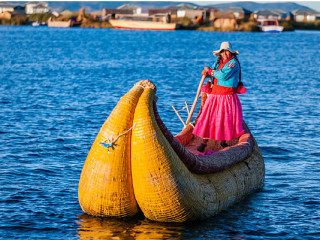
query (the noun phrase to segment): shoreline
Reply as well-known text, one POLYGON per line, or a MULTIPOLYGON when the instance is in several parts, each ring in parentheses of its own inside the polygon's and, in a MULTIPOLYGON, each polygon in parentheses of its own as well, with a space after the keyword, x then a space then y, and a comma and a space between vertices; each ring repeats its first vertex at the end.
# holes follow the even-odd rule
MULTIPOLYGON (((237 29, 226 29, 216 28, 210 25, 182 25, 178 28, 174 31, 185 30, 203 31, 212 32, 260 32, 257 26, 256 22, 245 22, 238 25, 237 29)), ((289 21, 282 21, 280 25, 284 27, 284 31, 307 30, 320 31, 320 22, 310 22, 300 23, 289 21)), ((114 27, 108 22, 106 21, 101 21, 97 22, 93 21, 87 21, 80 23, 75 26, 70 26, 77 28, 103 28, 118 29, 114 27)), ((25 22, 21 22, 13 19, 13 21, 0 21, 0 26, 32 26, 32 21, 25 22)), ((42 25, 40 27, 49 27, 46 25, 42 25)), ((38 27, 40 26, 33 26, 38 27)))

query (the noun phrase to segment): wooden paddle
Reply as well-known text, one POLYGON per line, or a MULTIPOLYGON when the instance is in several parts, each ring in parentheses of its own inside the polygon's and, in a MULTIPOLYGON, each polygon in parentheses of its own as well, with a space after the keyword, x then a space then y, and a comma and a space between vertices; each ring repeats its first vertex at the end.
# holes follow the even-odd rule
POLYGON ((202 87, 206 77, 207 76, 203 75, 199 84, 196 96, 191 109, 187 119, 186 124, 187 126, 190 123, 191 119, 196 107, 199 96, 201 91, 201 87, 202 87))

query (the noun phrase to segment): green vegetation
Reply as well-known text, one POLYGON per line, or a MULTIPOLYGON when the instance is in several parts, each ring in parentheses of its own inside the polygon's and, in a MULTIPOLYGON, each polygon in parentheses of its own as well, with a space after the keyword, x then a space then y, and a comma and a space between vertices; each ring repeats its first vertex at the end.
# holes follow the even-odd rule
POLYGON ((294 29, 303 30, 320 30, 320 20, 317 20, 313 22, 291 22, 292 25, 294 29))
POLYGON ((293 25, 293 22, 291 21, 286 21, 282 20, 284 21, 279 21, 279 25, 284 27, 284 30, 282 31, 294 31, 295 29, 293 25))
POLYGON ((259 31, 259 29, 257 25, 257 22, 253 21, 249 21, 248 19, 240 20, 237 21, 238 28, 228 27, 219 28, 215 27, 211 24, 210 23, 208 19, 207 19, 200 25, 193 25, 196 30, 203 31, 225 32, 233 32, 237 31, 250 32, 255 32, 259 31))
POLYGON ((68 21, 72 19, 72 18, 76 19, 78 17, 78 13, 71 13, 73 14, 63 15, 65 16, 53 17, 53 19, 51 20, 56 21, 68 21))
POLYGON ((173 21, 171 22, 176 23, 187 27, 188 26, 192 26, 193 24, 190 18, 186 17, 180 18, 182 17, 171 20, 173 21))
POLYGON ((108 22, 91 21, 85 21, 87 22, 82 22, 80 25, 80 27, 98 28, 112 28, 112 25, 108 22))
POLYGON ((248 32, 255 32, 259 31, 259 29, 258 25, 256 21, 241 21, 241 23, 239 25, 239 31, 248 32))
POLYGON ((233 32, 236 31, 232 28, 227 28, 229 27, 223 28, 217 28, 213 26, 198 26, 196 30, 202 31, 206 31, 221 32, 233 32))
POLYGON ((182 17, 184 18, 177 18, 172 20, 172 22, 177 24, 180 25, 180 29, 189 30, 196 30, 198 26, 199 25, 194 24, 191 19, 187 17, 182 17))
POLYGON ((112 28, 112 26, 109 22, 101 21, 101 20, 97 18, 97 16, 89 14, 85 14, 85 16, 81 22, 80 25, 80 27, 98 28, 112 28))
POLYGON ((31 20, 36 21, 41 23, 45 22, 46 23, 51 16, 52 18, 52 14, 32 14, 30 15, 29 16, 29 20, 31 20))

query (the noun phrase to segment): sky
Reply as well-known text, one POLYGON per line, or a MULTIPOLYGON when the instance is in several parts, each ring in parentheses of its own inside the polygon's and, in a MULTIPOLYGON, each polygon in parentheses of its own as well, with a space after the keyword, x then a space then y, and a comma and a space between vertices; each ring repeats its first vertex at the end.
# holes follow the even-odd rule
POLYGON ((293 1, 299 4, 303 5, 315 10, 320 12, 320 1, 293 1))
POLYGON ((257 0, 236 0, 218 1, 200 1, 184 0, 191 2, 196 3, 200 5, 206 5, 209 3, 216 4, 230 2, 245 1, 249 1, 265 3, 272 2, 294 2, 298 4, 303 5, 320 12, 320 0, 316 1, 315 0, 303 1, 299 1, 281 0, 267 0, 263 1, 257 0))
MULTIPOLYGON (((201 5, 215 4, 231 2, 246 1, 259 2, 263 3, 272 2, 293 2, 303 5, 320 12, 320 0, 309 0, 303 1, 280 0, 233 0, 220 1, 220 0, 216 1, 212 0, 210 1, 204 0, 206 1, 200 0, 202 1, 188 0, 154 0, 157 1, 168 1, 187 2, 191 2, 201 5)), ((89 0, 57 0, 60 1, 91 1, 89 0)), ((133 0, 111 0, 114 1, 135 1, 133 0)), ((7 0, 10 2, 18 1, 20 0, 7 0)), ((94 0, 97 1, 109 1, 107 0, 94 0)), ((49 1, 58 1, 56 0, 46 0, 49 1)), ((144 1, 149 1, 147 0, 141 0, 144 1)), ((140 0, 135 0, 138 1, 142 1, 140 0)))

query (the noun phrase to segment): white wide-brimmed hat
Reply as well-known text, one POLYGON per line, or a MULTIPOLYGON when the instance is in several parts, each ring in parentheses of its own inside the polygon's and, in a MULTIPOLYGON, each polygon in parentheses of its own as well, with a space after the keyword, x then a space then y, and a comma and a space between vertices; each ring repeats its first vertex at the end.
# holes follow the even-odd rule
POLYGON ((227 50, 237 55, 239 54, 239 51, 237 50, 232 49, 231 43, 229 42, 222 42, 219 50, 213 51, 213 55, 215 56, 219 56, 222 50, 227 50))

